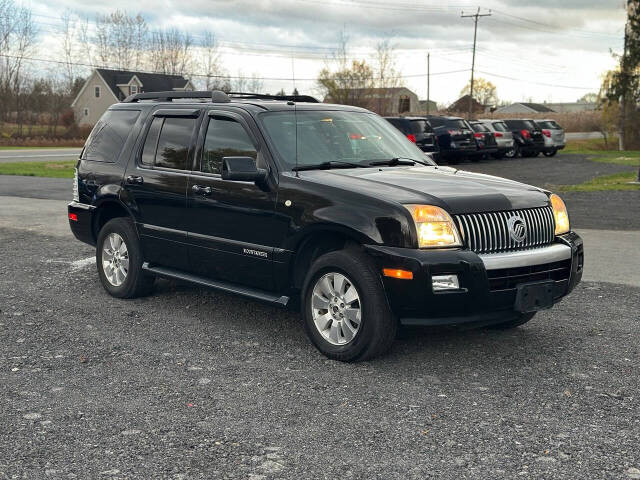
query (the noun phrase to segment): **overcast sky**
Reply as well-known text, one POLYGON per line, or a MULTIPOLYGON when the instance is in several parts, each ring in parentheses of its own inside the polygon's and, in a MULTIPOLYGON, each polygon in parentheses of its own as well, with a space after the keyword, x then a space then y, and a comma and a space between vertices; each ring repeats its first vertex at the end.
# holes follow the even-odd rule
POLYGON ((625 16, 624 0, 484 0, 476 4, 423 0, 414 1, 364 0, 171 0, 140 2, 117 0, 90 2, 83 0, 32 0, 24 5, 31 7, 44 45, 54 45, 53 36, 58 32, 60 12, 69 9, 81 16, 92 18, 98 13, 108 13, 117 8, 144 15, 151 27, 177 27, 191 32, 196 42, 205 30, 213 32, 220 43, 224 66, 232 74, 242 71, 246 75, 256 72, 260 77, 285 80, 264 80, 264 88, 272 93, 282 88, 290 92, 295 84, 302 93, 317 93, 314 79, 336 48, 343 28, 349 40, 349 56, 370 61, 377 42, 388 39, 396 48, 396 67, 402 72, 404 84, 426 99, 426 55, 431 52, 431 98, 444 105, 454 100, 469 79, 472 55, 473 20, 459 15, 473 13, 479 5, 482 13, 493 13, 479 20, 476 76, 488 79, 497 86, 499 97, 504 100, 572 101, 599 88, 601 74, 615 65, 610 51, 619 52, 622 47, 625 16))

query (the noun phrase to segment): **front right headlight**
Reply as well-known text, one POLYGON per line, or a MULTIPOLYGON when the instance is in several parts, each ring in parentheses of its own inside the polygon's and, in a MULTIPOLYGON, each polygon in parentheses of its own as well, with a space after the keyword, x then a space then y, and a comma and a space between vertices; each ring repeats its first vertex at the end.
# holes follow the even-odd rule
POLYGON ((459 233, 450 215, 443 209, 439 207, 430 205, 404 205, 410 212, 415 223, 418 237, 419 248, 431 248, 458 247, 462 246, 459 233))
POLYGON ((555 223, 555 235, 559 235, 567 233, 570 231, 570 225, 569 218, 565 203, 563 201, 559 196, 555 194, 551 194, 550 199, 553 210, 555 223))

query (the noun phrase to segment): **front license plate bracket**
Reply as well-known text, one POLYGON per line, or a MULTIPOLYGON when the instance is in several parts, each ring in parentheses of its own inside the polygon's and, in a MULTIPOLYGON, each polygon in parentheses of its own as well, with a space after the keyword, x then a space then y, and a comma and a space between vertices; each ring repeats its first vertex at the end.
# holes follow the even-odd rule
POLYGON ((555 281, 545 281, 543 282, 535 282, 522 284, 517 286, 517 290, 514 308, 517 312, 528 313, 550 308, 553 306, 555 281))

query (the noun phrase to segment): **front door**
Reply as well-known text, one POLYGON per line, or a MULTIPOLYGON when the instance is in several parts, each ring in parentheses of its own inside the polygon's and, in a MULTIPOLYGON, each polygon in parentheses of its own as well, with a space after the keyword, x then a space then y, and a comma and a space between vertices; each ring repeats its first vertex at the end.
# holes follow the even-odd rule
POLYGON ((192 270, 202 275, 267 290, 273 290, 273 253, 277 242, 273 226, 273 219, 276 196, 276 191, 265 191, 252 182, 227 181, 221 178, 222 160, 224 156, 242 156, 254 158, 260 168, 269 168, 268 152, 262 150, 248 123, 254 121, 237 113, 224 111, 210 111, 201 126, 201 132, 195 167, 189 179, 188 192, 188 234, 190 263, 192 270))
POLYGON ((200 110, 167 109, 156 111, 149 120, 144 139, 135 160, 130 165, 125 175, 126 186, 123 195, 123 200, 134 213, 145 260, 151 263, 183 269, 188 269, 186 222, 188 181, 195 149, 195 136, 200 110))

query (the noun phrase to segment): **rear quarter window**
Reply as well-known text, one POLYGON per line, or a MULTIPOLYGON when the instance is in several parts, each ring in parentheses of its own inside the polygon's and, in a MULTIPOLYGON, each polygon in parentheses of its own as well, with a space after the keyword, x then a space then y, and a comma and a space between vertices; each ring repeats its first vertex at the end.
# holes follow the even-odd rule
POLYGON ((405 124, 406 122, 400 119, 395 119, 391 118, 393 119, 387 119, 388 122, 392 124, 396 128, 404 133, 408 133, 405 124))
POLYGON ((494 129, 499 132, 506 132, 509 130, 508 129, 507 125, 503 122, 493 122, 492 124, 494 129))
POLYGON ((123 147, 137 120, 140 114, 139 110, 110 110, 105 113, 94 127, 86 142, 81 155, 82 160, 105 162, 117 162, 123 147))
POLYGON ((410 120, 411 129, 412 133, 422 134, 423 133, 428 133, 432 130, 426 121, 427 120, 412 120, 411 122, 410 120))

